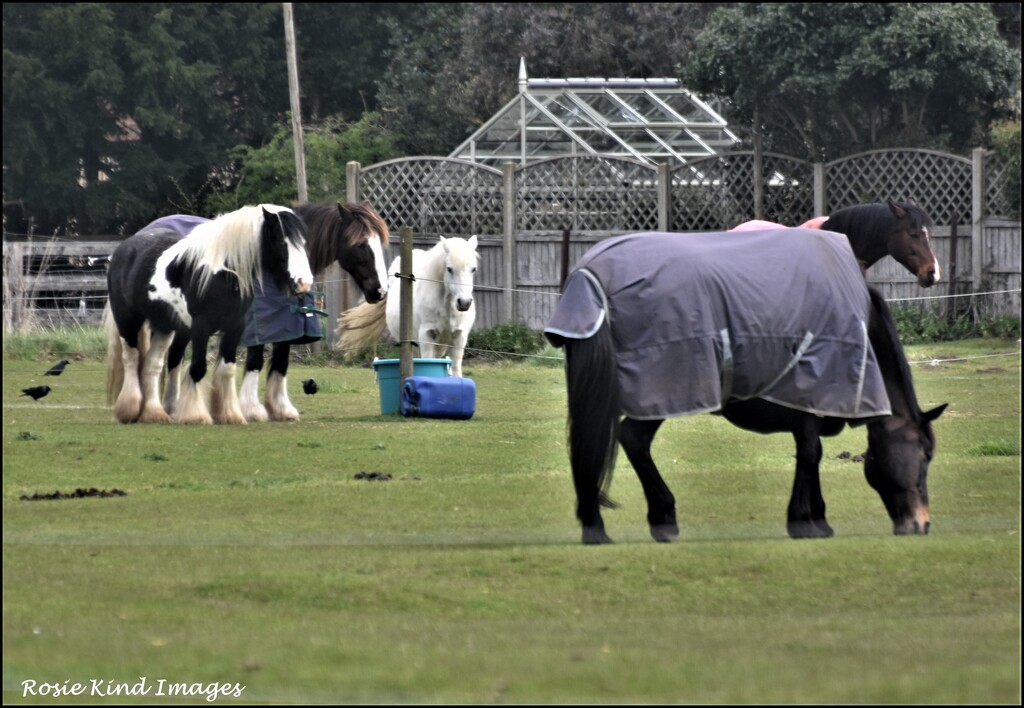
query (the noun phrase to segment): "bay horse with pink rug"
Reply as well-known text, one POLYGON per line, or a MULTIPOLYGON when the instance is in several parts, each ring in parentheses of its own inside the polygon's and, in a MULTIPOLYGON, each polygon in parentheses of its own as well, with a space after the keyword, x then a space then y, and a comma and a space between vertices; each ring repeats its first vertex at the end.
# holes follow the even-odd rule
MULTIPOLYGON (((941 268, 931 241, 933 221, 925 210, 911 203, 890 201, 885 203, 858 204, 840 209, 830 215, 816 217, 804 223, 802 227, 831 231, 846 235, 856 258, 864 272, 884 256, 891 256, 917 278, 918 284, 927 289, 941 280, 941 268)), ((755 219, 739 225, 730 230, 757 230, 767 228, 778 228, 782 225, 755 219)))

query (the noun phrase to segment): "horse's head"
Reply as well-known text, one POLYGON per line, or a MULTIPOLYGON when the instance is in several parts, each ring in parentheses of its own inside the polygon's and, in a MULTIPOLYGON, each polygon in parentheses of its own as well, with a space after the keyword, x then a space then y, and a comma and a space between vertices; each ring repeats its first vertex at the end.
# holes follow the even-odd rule
POLYGON ((307 231, 302 221, 291 209, 275 205, 262 204, 263 222, 261 236, 261 261, 264 272, 269 274, 280 290, 302 295, 310 290, 314 281, 306 249, 307 231))
POLYGON ((384 249, 388 242, 389 234, 387 223, 376 213, 368 201, 360 205, 337 203, 338 213, 341 219, 344 237, 338 243, 337 261, 353 278, 368 303, 376 303, 386 296, 388 288, 387 272, 384 257, 384 249))
POLYGON ((941 279, 941 269, 930 240, 932 225, 931 219, 923 209, 909 204, 898 204, 890 201, 887 205, 895 218, 896 227, 889 236, 888 250, 890 254, 916 276, 921 287, 930 287, 941 279))
POLYGON ((868 482, 879 494, 893 522, 895 534, 927 534, 930 528, 929 502, 927 484, 928 469, 935 451, 935 439, 931 424, 945 410, 947 403, 922 414, 919 420, 912 420, 890 415, 868 425, 868 449, 864 457, 864 471, 868 482))
POLYGON ((477 236, 473 235, 469 239, 440 237, 440 242, 445 252, 445 264, 444 281, 446 293, 452 300, 459 311, 464 312, 469 310, 473 304, 474 279, 479 255, 477 251, 477 236))

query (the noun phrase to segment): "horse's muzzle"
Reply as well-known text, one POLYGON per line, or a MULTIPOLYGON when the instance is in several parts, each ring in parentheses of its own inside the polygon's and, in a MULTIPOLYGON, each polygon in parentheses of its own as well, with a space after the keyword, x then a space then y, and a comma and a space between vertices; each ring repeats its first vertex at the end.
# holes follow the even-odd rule
POLYGON ((918 275, 918 280, 919 286, 925 288, 933 286, 941 280, 941 271, 937 261, 935 265, 919 272, 918 275))
POLYGON ((457 309, 461 312, 465 312, 469 310, 473 303, 473 299, 464 299, 460 298, 456 300, 456 305, 457 309))
POLYGON ((307 282, 303 279, 299 279, 295 285, 294 290, 295 294, 300 295, 307 293, 311 290, 312 286, 312 282, 307 282))
POLYGON ((930 516, 928 506, 920 506, 913 516, 909 516, 894 522, 894 535, 928 535, 930 528, 930 516))

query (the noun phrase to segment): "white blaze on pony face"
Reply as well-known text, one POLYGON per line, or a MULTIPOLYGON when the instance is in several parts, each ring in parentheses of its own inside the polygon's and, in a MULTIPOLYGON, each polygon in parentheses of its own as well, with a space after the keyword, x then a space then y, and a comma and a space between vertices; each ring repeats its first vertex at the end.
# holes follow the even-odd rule
POLYGON ((440 241, 445 251, 445 263, 444 282, 447 293, 454 303, 458 311, 465 312, 473 306, 473 297, 474 279, 477 268, 478 255, 477 250, 477 236, 473 235, 467 240, 455 238, 447 239, 440 237, 440 241))
MULTIPOLYGON (((287 265, 288 274, 295 294, 303 294, 308 292, 312 287, 314 280, 309 260, 305 242, 298 245, 290 238, 283 220, 281 220, 282 230, 285 234, 285 240, 288 256, 287 265)), ((274 214, 289 213, 298 221, 298 216, 290 209, 281 206, 269 204, 264 204, 260 206, 265 210, 274 214)))
POLYGON ((287 238, 288 252, 288 272, 296 294, 304 294, 311 290, 314 280, 305 247, 297 247, 287 238))
POLYGON ((185 325, 190 327, 192 323, 192 318, 188 311, 187 304, 182 290, 171 285, 167 279, 166 274, 167 268, 174 259, 183 252, 188 244, 183 240, 176 243, 161 254, 157 261, 154 273, 150 280, 149 296, 151 300, 167 303, 185 325))
POLYGON ((375 270, 380 284, 379 293, 382 299, 388 293, 388 274, 384 258, 382 242, 379 235, 375 233, 366 241, 373 253, 375 270))
MULTIPOLYGON (((934 266, 933 285, 941 281, 941 266, 937 256, 935 258, 934 266)), ((931 242, 929 231, 927 227, 922 227, 922 233, 924 236, 925 242, 929 250, 934 251, 931 242)))

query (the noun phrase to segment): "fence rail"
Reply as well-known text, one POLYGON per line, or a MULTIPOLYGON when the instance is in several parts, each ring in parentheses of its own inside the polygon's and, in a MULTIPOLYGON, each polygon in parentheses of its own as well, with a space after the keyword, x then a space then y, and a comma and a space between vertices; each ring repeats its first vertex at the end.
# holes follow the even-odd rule
MULTIPOLYGON (((979 148, 967 157, 926 150, 895 149, 865 152, 828 163, 815 164, 771 152, 761 156, 746 152, 701 159, 675 168, 650 166, 631 160, 588 155, 552 158, 521 166, 507 164, 501 170, 451 158, 402 158, 366 167, 350 162, 347 171, 347 200, 371 202, 396 234, 401 226, 413 227, 415 248, 430 248, 440 237, 478 235, 481 259, 477 277, 478 330, 517 320, 539 330, 546 325, 559 296, 563 231, 570 230, 569 267, 593 245, 613 235, 643 231, 721 231, 754 217, 791 225, 854 203, 891 200, 913 202, 925 208, 937 223, 932 242, 944 271, 941 285, 925 291, 890 257, 869 269, 867 278, 887 299, 914 302, 923 309, 949 308, 944 296, 999 292, 973 298, 976 313, 1020 315, 1021 223, 1010 219, 1006 193, 1007 167, 979 148)), ((62 240, 11 242, 4 236, 4 324, 6 332, 34 324, 99 323, 106 294, 105 263, 119 241, 85 242, 62 240)), ((330 315, 329 340, 335 343, 334 323, 341 312, 359 302, 360 293, 336 265, 321 277, 330 315)), ((398 255, 398 244, 393 242, 389 260, 398 255)))

